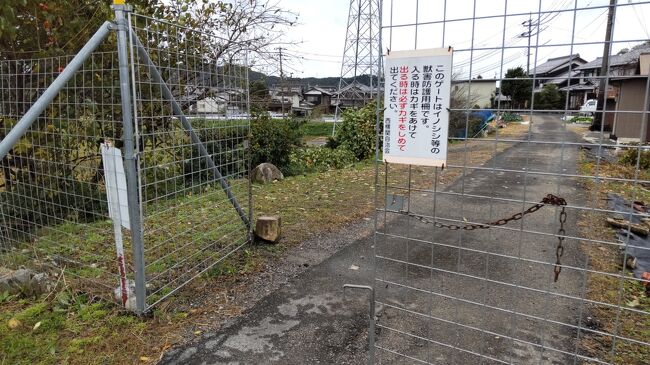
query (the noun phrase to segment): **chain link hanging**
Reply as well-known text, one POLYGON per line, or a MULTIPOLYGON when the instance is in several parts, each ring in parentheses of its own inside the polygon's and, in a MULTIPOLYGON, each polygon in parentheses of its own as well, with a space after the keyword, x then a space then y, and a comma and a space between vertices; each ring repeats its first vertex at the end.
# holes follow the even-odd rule
POLYGON ((400 212, 414 218, 426 224, 432 224, 437 227, 452 230, 464 230, 469 231, 477 229, 487 229, 496 226, 502 226, 507 224, 512 221, 520 220, 525 216, 534 212, 547 205, 558 206, 562 207, 559 217, 560 227, 557 232, 558 240, 558 244, 556 248, 556 262, 554 268, 554 282, 557 282, 561 271, 561 260, 564 250, 563 244, 565 239, 566 232, 564 226, 567 218, 567 214, 565 210, 566 200, 552 194, 548 194, 538 203, 521 212, 516 213, 509 217, 500 219, 492 222, 482 223, 474 223, 462 225, 452 224, 447 224, 431 220, 419 215, 405 211, 400 212))

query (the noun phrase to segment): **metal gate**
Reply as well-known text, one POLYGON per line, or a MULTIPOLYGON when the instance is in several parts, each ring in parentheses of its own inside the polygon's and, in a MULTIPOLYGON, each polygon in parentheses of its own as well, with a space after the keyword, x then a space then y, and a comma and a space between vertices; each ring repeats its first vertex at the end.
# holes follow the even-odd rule
POLYGON ((105 22, 75 57, 3 61, 0 65, 0 115, 2 122, 2 186, 0 190, 0 264, 12 268, 25 267, 68 275, 68 281, 80 279, 78 289, 116 300, 131 310, 143 313, 250 241, 251 195, 248 173, 250 168, 248 148, 249 118, 247 46, 230 41, 228 48, 218 35, 131 13, 127 5, 115 5, 115 21, 105 22))
MULTIPOLYGON (((454 47, 449 159, 444 169, 382 163, 378 150, 376 189, 376 227, 374 252, 376 309, 370 328, 370 362, 389 364, 641 364, 650 361, 650 302, 647 289, 650 269, 647 212, 643 201, 648 201, 648 106, 650 37, 644 15, 650 13, 650 2, 582 1, 446 1, 390 0, 383 3, 382 43, 388 51, 454 47), (485 124, 477 111, 494 110, 495 122, 485 124), (590 99, 599 100, 598 111, 589 116, 590 99)), ((378 132, 383 120, 378 115, 378 132)))

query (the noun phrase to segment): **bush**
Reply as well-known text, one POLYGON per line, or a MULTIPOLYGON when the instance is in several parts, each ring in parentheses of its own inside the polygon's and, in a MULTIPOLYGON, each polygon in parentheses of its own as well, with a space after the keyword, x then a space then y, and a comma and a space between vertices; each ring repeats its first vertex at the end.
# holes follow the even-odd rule
POLYGON ((638 148, 629 148, 624 152, 623 152, 619 160, 620 163, 622 164, 636 167, 637 159, 640 159, 639 164, 639 169, 650 169, 650 150, 642 149, 641 148, 640 152, 638 148))
POLYGON ((361 108, 357 109, 348 109, 344 111, 342 117, 343 121, 337 126, 336 131, 335 142, 330 143, 330 145, 339 145, 339 147, 351 151, 358 160, 363 160, 371 157, 375 153, 376 132, 375 128, 376 122, 376 103, 372 102, 361 108))
POLYGON ((272 163, 285 173, 289 163, 289 155, 296 149, 302 145, 301 139, 303 136, 301 127, 304 122, 291 119, 272 119, 268 114, 264 114, 251 121, 251 162, 253 167, 265 162, 272 163))
POLYGON ((469 137, 472 137, 478 133, 483 125, 482 119, 472 116, 468 116, 467 112, 461 111, 451 111, 450 116, 448 138, 467 138, 467 133, 469 133, 469 137))
POLYGON ((578 123, 591 124, 593 121, 593 117, 587 116, 575 116, 568 120, 569 123, 578 123))
POLYGON ((521 115, 515 113, 505 112, 502 116, 502 120, 506 122, 518 122, 523 121, 523 118, 521 116, 521 115))
POLYGON ((290 175, 296 175, 314 172, 323 172, 332 169, 338 169, 347 167, 356 162, 356 156, 350 151, 343 148, 331 149, 327 147, 310 147, 298 149, 291 153, 290 158, 290 162, 288 171, 290 175))
MULTIPOLYGON (((248 167, 246 161, 246 152, 244 148, 244 142, 248 134, 248 127, 245 122, 238 120, 199 120, 193 120, 193 126, 207 151, 223 176, 234 177, 246 171, 248 167)), ((183 153, 183 174, 186 186, 200 185, 204 182, 213 181, 212 169, 210 170, 204 157, 199 153, 198 146, 193 144, 189 147, 181 148, 183 153)), ((168 165, 162 164, 163 168, 168 165)))

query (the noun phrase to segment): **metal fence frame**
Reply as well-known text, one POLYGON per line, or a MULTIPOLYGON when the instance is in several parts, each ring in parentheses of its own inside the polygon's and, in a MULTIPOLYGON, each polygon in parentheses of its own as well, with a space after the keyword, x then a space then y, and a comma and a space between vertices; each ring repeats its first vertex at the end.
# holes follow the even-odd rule
MULTIPOLYGON (((82 120, 81 111, 89 106, 66 106, 67 99, 57 102, 59 94, 70 89, 95 91, 94 77, 107 74, 109 79, 119 80, 119 90, 114 83, 115 93, 104 90, 95 103, 107 110, 99 118, 109 118, 112 134, 92 135, 93 131, 82 133, 79 138, 102 139, 104 148, 112 148, 116 141, 121 149, 101 157, 112 166, 124 164, 124 169, 113 167, 115 175, 110 187, 108 177, 94 186, 101 196, 89 199, 78 192, 68 193, 76 200, 90 199, 100 206, 96 212, 85 211, 83 205, 71 210, 95 216, 88 223, 66 215, 51 216, 51 222, 25 222, 29 228, 16 232, 26 237, 27 241, 13 236, 8 222, 21 218, 12 211, 34 213, 19 205, 24 201, 48 206, 55 202, 39 201, 33 192, 41 188, 38 183, 27 182, 26 191, 5 193, 9 203, 16 202, 16 207, 2 205, 2 232, 0 244, 0 261, 10 268, 26 263, 16 261, 17 250, 23 250, 21 261, 42 263, 60 255, 65 262, 72 262, 73 251, 94 258, 76 263, 93 273, 79 271, 77 276, 106 288, 104 297, 112 297, 111 289, 118 283, 114 299, 139 314, 145 312, 250 242, 252 238, 252 192, 249 178, 250 162, 247 139, 250 130, 247 51, 243 45, 226 61, 191 55, 180 49, 171 50, 169 43, 151 44, 155 31, 165 35, 168 42, 173 32, 186 43, 193 42, 203 47, 223 39, 216 35, 133 14, 129 5, 114 5, 115 20, 103 24, 74 58, 57 69, 53 66, 44 71, 29 69, 26 74, 35 73, 41 80, 37 84, 46 90, 25 88, 20 94, 36 95, 22 98, 12 94, 10 79, 20 71, 1 73, 4 102, 19 104, 27 110, 24 115, 6 114, 4 118, 21 118, 14 126, 4 125, 6 135, 0 143, 0 160, 7 161, 10 152, 30 132, 51 142, 41 148, 53 154, 65 147, 56 141, 56 126, 41 132, 40 125, 53 123, 51 115, 43 115, 55 102, 72 112, 59 113, 66 123, 82 120), (193 204, 211 205, 208 213, 220 212, 218 217, 206 217, 201 237, 182 243, 197 227, 167 234, 161 243, 160 222, 150 219, 151 214, 175 214, 193 204), (206 98, 226 87, 237 88, 237 95, 227 101, 225 114, 213 116, 192 111, 192 104, 181 106, 177 99, 191 87, 208 91, 201 97, 206 98), (92 252, 94 248, 70 247, 60 238, 46 236, 50 230, 62 235, 82 235, 81 231, 97 231, 102 244, 115 240, 118 252, 119 272, 115 274, 114 259, 103 252, 92 252), (113 30, 117 33, 116 49, 106 55, 114 60, 108 70, 95 65, 96 52, 113 30), (151 58, 150 51, 155 49, 159 60, 165 60, 160 54, 168 51, 168 57, 183 57, 186 62, 194 56, 194 64, 177 63, 173 68, 161 69, 151 58), (41 254, 39 245, 43 235, 61 250, 41 254), (159 194, 158 187, 170 185, 169 179, 186 187, 159 194), (167 138, 167 147, 145 147, 147 138, 158 141, 167 138), (144 124, 151 120, 162 121, 169 131, 149 127, 144 124), (111 221, 114 229, 94 227, 92 221, 111 221), (240 115, 231 118, 227 112, 230 106, 240 111, 240 115), (182 198, 194 195, 193 200, 169 202, 171 198, 182 198), (65 224, 77 225, 73 233, 66 232, 65 224), (156 159, 155 153, 169 155, 166 160, 156 159), (131 246, 131 253, 124 253, 123 246, 131 246), (225 193, 226 198, 220 201, 216 196, 225 193), (108 190, 116 191, 112 201, 108 190), (126 186, 120 186, 120 174, 126 186), (176 89, 176 94, 171 90, 170 81, 176 89), (143 44, 139 34, 147 37, 143 44), (122 226, 128 230, 123 238, 122 226), (165 133, 177 133, 165 138, 165 133), (201 134, 209 136, 203 141, 201 134)), ((35 161, 31 173, 44 175, 60 186, 64 178, 48 174, 49 170, 37 171, 38 158, 29 157, 35 161)), ((36 68, 45 61, 22 62, 36 68)), ((91 285, 81 290, 96 291, 91 285)))
MULTIPOLYGON (((369 336, 369 363, 419 363, 423 364, 454 363, 616 363, 617 341, 650 348, 650 341, 629 333, 620 333, 622 313, 635 312, 647 319, 650 314, 627 306, 622 302, 624 287, 629 283, 647 283, 648 280, 628 276, 629 270, 624 266, 616 272, 605 272, 593 269, 586 253, 584 258, 557 264, 554 256, 545 258, 522 256, 522 247, 533 237, 541 242, 564 241, 576 252, 582 252, 582 245, 598 248, 621 248, 625 263, 631 249, 645 249, 630 243, 630 225, 626 228, 627 239, 621 242, 608 238, 595 239, 582 236, 575 227, 565 232, 557 219, 560 207, 545 207, 548 223, 535 227, 522 220, 516 225, 493 226, 478 233, 457 229, 455 236, 445 234, 445 224, 459 227, 493 221, 505 214, 502 206, 510 206, 510 212, 525 215, 526 208, 538 202, 537 196, 543 193, 563 194, 562 181, 599 184, 605 182, 630 183, 635 191, 648 182, 640 176, 639 157, 648 147, 631 147, 638 152, 634 176, 600 176, 605 136, 605 123, 601 123, 596 142, 573 141, 564 136, 558 141, 545 140, 532 132, 532 123, 523 138, 501 137, 498 130, 493 138, 449 138, 462 144, 461 159, 453 161, 443 169, 390 165, 381 160, 382 117, 379 105, 384 96, 378 93, 375 198, 375 230, 373 250, 373 306, 378 309, 371 314, 369 336), (536 314, 492 299, 487 291, 503 286, 514 295, 530 295, 545 302, 548 307, 574 301, 578 312, 576 318, 560 319, 554 317, 550 308, 536 314), (546 148, 560 150, 557 169, 530 168, 535 156, 523 156, 524 171, 499 166, 497 145, 520 146, 522 151, 546 148), (523 192, 513 197, 504 197, 500 188, 488 194, 471 191, 470 175, 474 173, 518 179, 510 188, 523 187, 523 192), (519 279, 514 281, 492 274, 491 269, 504 265, 515 270, 523 265, 545 268, 540 274, 547 278, 543 287, 519 279), (598 276, 616 279, 617 298, 612 304, 588 299, 586 292, 590 281, 598 276), (563 170, 577 148, 595 150, 596 171, 593 175, 563 170), (616 326, 611 330, 594 327, 587 318, 590 308, 599 306, 614 309, 616 326), (611 341, 607 358, 595 358, 584 352, 579 343, 582 338, 592 335, 611 341), (468 143, 493 144, 492 161, 483 165, 470 165, 468 143), (476 244, 476 240, 483 240, 499 247, 495 238, 508 234, 518 237, 514 254, 476 244), (456 284, 473 281, 486 292, 479 296, 466 295, 459 290, 444 287, 446 280, 456 284), (562 271, 559 280, 577 280, 578 292, 564 291, 552 281, 552 267, 562 271), (450 170, 461 171, 455 191, 439 185, 440 174, 450 170), (485 260, 482 274, 468 269, 462 254, 481 256, 485 260), (470 198, 488 205, 488 217, 477 217, 467 208, 470 198), (552 191, 528 191, 527 186, 539 178, 554 182, 552 191), (512 322, 507 331, 497 330, 498 324, 490 323, 488 314, 512 322), (531 330, 537 334, 524 334, 518 322, 535 323, 531 330), (549 328, 568 328, 572 335, 550 333, 549 328), (566 348, 557 348, 553 337, 560 337, 569 343, 566 348), (429 278, 418 281, 419 276, 410 272, 428 272, 429 278), (518 358, 521 346, 533 358, 518 358), (427 195, 427 203, 416 204, 419 195, 427 195), (462 340, 463 335, 481 344, 477 346, 462 340), (456 263, 445 266, 444 257, 451 257, 456 263), (408 255, 411 249, 414 255, 425 256, 428 262, 408 255), (501 343, 502 353, 490 348, 501 343), (450 212, 451 206, 460 213, 450 212)), ((520 45, 507 45, 506 30, 509 20, 524 17, 538 20, 561 13, 573 14, 571 41, 541 44, 539 33, 528 37, 536 53, 530 67, 540 65, 539 50, 550 47, 567 47, 572 56, 582 45, 646 41, 642 39, 632 39, 591 42, 576 42, 576 17, 588 10, 600 9, 606 12, 610 5, 579 4, 579 0, 570 0, 566 8, 541 0, 535 2, 537 11, 509 13, 507 0, 502 14, 477 15, 477 0, 464 16, 447 18, 448 1, 437 2, 440 17, 422 22, 421 1, 398 2, 389 0, 379 8, 385 10, 379 40, 384 50, 421 49, 418 31, 441 41, 428 47, 451 47, 446 31, 450 24, 463 23, 469 28, 470 46, 455 48, 455 52, 469 54, 467 65, 469 69, 467 100, 469 104, 472 85, 474 59, 491 50, 500 82, 513 79, 505 79, 506 51, 528 48, 520 45), (500 45, 476 45, 478 20, 503 19, 503 27, 499 32, 500 45), (395 6, 410 9, 410 20, 393 23, 395 6), (409 28, 413 43, 404 42, 404 30, 409 28)), ((621 213, 598 205, 597 194, 581 203, 568 195, 566 208, 569 215, 621 213)), ((602 110, 603 115, 639 114, 641 121, 640 138, 647 133, 650 75, 638 75, 638 79, 646 83, 643 110, 602 110)), ((524 109, 506 109, 499 98, 496 109, 534 116, 544 111, 536 109, 534 100, 524 109)), ((469 107, 452 107, 450 111, 465 113, 465 135, 469 137, 469 107)), ((613 76, 609 64, 606 74, 593 79, 603 80, 607 91, 613 76)), ((613 1, 613 13, 624 7, 650 4, 645 1, 634 4, 619 4, 613 1)), ((378 57, 378 88, 383 84, 382 57, 378 57)), ((570 113, 568 92, 564 108, 555 108, 552 112, 570 113)), ((631 209, 622 214, 630 219, 640 215, 631 209)), ((533 86, 542 79, 536 73, 529 77, 533 86)), ((567 122, 561 128, 567 134, 567 122)), ((568 80, 580 77, 569 75, 568 80)))

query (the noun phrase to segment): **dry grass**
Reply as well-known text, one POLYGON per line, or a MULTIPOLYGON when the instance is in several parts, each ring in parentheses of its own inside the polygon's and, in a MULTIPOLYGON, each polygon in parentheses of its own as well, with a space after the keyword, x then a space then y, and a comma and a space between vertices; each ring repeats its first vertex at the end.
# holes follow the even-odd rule
POLYGON ((514 122, 508 124, 505 128, 499 129, 498 134, 499 138, 525 137, 531 127, 530 123, 520 123, 514 122))
MULTIPOLYGON (((607 333, 647 342, 650 338, 650 300, 645 294, 645 288, 636 280, 622 279, 600 273, 591 273, 588 277, 587 298, 593 301, 619 306, 624 309, 601 305, 588 304, 588 314, 592 319, 585 324, 590 328, 607 333), (642 312, 630 311, 631 307, 642 312)), ((616 242, 615 231, 604 222, 607 214, 600 212, 583 212, 578 223, 581 237, 586 239, 582 244, 583 250, 589 256, 590 269, 601 273, 620 274, 625 273, 626 277, 630 277, 629 272, 623 271, 622 260, 618 246, 609 244, 600 244, 587 240, 598 240, 616 242)), ((650 347, 618 338, 612 351, 613 340, 611 336, 588 333, 580 341, 581 348, 590 356, 616 364, 650 364, 650 347)), ((650 198, 649 192, 639 185, 632 182, 604 181, 598 183, 586 180, 583 184, 590 202, 595 202, 597 208, 607 209, 606 193, 616 193, 628 200, 643 200, 648 202, 650 198)), ((602 162, 598 165, 583 156, 579 172, 584 175, 592 175, 597 174, 602 177, 629 179, 637 178, 647 180, 649 175, 649 171, 635 171, 634 167, 613 163, 602 162)))

